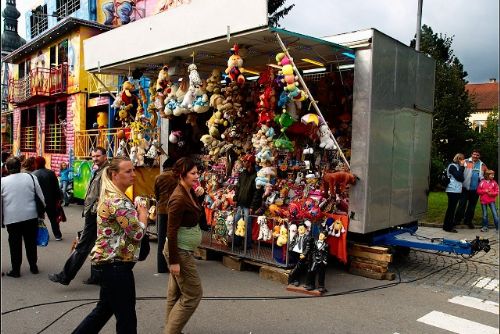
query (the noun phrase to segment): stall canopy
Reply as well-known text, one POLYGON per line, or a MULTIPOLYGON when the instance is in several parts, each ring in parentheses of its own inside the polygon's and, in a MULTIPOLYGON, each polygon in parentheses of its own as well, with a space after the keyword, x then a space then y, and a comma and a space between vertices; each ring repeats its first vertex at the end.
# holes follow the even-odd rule
MULTIPOLYGON (((230 55, 230 49, 236 42, 240 48, 240 54, 244 60, 244 68, 249 71, 246 75, 254 75, 266 68, 267 64, 276 64, 275 55, 282 51, 275 34, 280 36, 299 69, 303 70, 350 64, 354 64, 354 50, 325 40, 289 31, 266 26, 237 33, 212 38, 191 44, 174 46, 169 49, 150 54, 141 54, 141 50, 137 50, 136 55, 125 59, 116 59, 111 63, 105 64, 94 57, 95 61, 91 63, 86 61, 86 70, 93 73, 118 74, 130 75, 133 70, 138 70, 147 75, 156 75, 163 64, 173 66, 177 64, 181 67, 194 61, 201 73, 209 73, 213 68, 225 69, 227 60, 230 55)), ((86 55, 91 54, 97 55, 101 54, 100 45, 104 41, 101 36, 111 33, 117 34, 121 28, 89 39, 90 43, 86 42, 84 46, 86 55), (93 43, 92 38, 100 37, 100 43, 93 43)))

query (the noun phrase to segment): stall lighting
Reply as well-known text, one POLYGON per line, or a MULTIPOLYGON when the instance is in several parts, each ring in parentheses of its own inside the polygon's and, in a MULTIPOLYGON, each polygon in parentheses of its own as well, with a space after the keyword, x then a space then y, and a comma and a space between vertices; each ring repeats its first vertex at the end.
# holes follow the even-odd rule
POLYGON ((244 70, 245 73, 248 73, 258 76, 261 74, 259 72, 247 69, 244 70))
POLYGON ((353 64, 348 64, 346 65, 342 65, 338 66, 339 71, 340 70, 351 69, 355 67, 355 65, 353 64))
POLYGON ((251 81, 256 80, 260 77, 258 76, 249 76, 251 77, 247 77, 246 80, 250 80, 251 81))
POLYGON ((267 64, 267 66, 277 69, 282 70, 282 67, 278 65, 274 64, 267 64))
POLYGON ((319 67, 323 67, 326 66, 322 63, 318 61, 313 60, 308 58, 304 58, 300 60, 302 60, 302 61, 310 63, 319 67))
POLYGON ((350 59, 355 59, 355 55, 351 53, 347 52, 343 52, 342 54, 347 57, 352 58, 350 59))
POLYGON ((326 68, 324 67, 319 67, 321 68, 308 69, 303 71, 304 75, 305 74, 317 73, 326 71, 326 68))

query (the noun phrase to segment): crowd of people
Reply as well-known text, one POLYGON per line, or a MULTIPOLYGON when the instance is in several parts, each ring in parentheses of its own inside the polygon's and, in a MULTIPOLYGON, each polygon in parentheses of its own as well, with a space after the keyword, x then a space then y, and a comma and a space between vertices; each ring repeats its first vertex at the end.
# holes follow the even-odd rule
POLYGON ((475 209, 479 199, 482 209, 482 223, 481 232, 488 232, 488 207, 492 214, 495 227, 498 232, 498 214, 495 202, 499 192, 498 183, 494 180, 495 172, 489 169, 480 159, 480 151, 474 148, 469 158, 465 159, 464 154, 458 153, 454 156, 453 161, 447 166, 447 175, 449 179, 449 183, 445 189, 448 199, 448 204, 442 229, 448 232, 457 233, 455 226, 463 223, 471 229, 475 228, 473 221, 475 209))
MULTIPOLYGON (((124 192, 135 182, 135 169, 129 158, 116 157, 109 160, 103 147, 95 147, 91 153, 94 168, 85 198, 82 213, 84 225, 74 249, 59 273, 48 275, 52 282, 69 285, 90 254, 91 264, 90 278, 83 283, 100 285, 99 303, 72 333, 98 333, 111 317, 115 316, 117 333, 137 333, 136 299, 133 269, 139 258, 142 239, 146 233, 148 221, 148 209, 141 200, 133 203, 124 192)), ((157 268, 158 273, 169 273, 166 308, 165 333, 180 333, 198 306, 203 294, 201 281, 194 259, 194 251, 201 242, 200 222, 203 216, 201 201, 204 190, 199 184, 198 166, 189 158, 181 158, 176 161, 167 158, 163 165, 163 172, 156 177, 154 188, 157 204, 158 241, 157 268)), ((12 269, 5 275, 16 278, 21 277, 22 251, 23 240, 31 273, 38 274, 36 240, 39 216, 35 196, 44 204, 55 240, 63 240, 59 224, 64 214, 62 207, 70 204, 66 193, 71 171, 67 164, 61 164, 59 181, 54 171, 46 168, 46 160, 42 157, 30 157, 25 159, 2 154, 2 226, 7 228, 12 269)), ((481 231, 488 231, 488 207, 492 213, 494 224, 498 232, 498 215, 495 203, 499 189, 493 173, 480 159, 480 152, 475 149, 467 160, 462 153, 457 153, 447 169, 450 181, 446 189, 448 204, 442 229, 448 232, 458 232, 454 227, 462 221, 471 228, 477 201, 481 203, 483 214, 481 231)), ((245 171, 241 175, 236 199, 239 215, 245 219, 257 206, 253 205, 255 190, 251 182, 255 177, 254 161, 247 156, 242 159, 245 171)))

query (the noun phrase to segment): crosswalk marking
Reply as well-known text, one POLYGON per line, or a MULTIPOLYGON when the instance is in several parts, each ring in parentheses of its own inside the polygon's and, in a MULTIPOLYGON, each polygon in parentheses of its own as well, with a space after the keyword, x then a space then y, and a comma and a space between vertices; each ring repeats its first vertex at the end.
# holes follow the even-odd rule
POLYGON ((447 301, 456 304, 465 306, 492 313, 498 315, 499 313, 499 304, 491 301, 483 300, 477 298, 466 296, 457 296, 447 301))
POLYGON ((449 331, 454 333, 461 334, 479 333, 484 334, 498 334, 498 329, 490 326, 484 325, 483 324, 465 319, 437 311, 433 311, 416 320, 417 321, 449 331))
POLYGON ((495 291, 499 291, 499 281, 500 280, 489 277, 481 277, 475 281, 472 285, 472 287, 482 288, 483 289, 495 291))

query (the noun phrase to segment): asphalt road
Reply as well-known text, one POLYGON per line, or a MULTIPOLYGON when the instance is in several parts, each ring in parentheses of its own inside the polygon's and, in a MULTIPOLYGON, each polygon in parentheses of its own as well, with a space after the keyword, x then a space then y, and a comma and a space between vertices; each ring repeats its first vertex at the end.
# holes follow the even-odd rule
MULTIPOLYGON (((286 291, 284 286, 276 282, 260 279, 256 272, 230 270, 217 261, 196 261, 202 279, 205 298, 185 328, 183 333, 301 333, 385 333, 498 333, 498 291, 498 242, 494 246, 494 254, 476 263, 458 263, 459 258, 435 254, 412 251, 408 257, 396 262, 403 282, 412 279, 420 279, 412 283, 402 283, 374 280, 349 274, 342 268, 329 267, 327 273, 327 288, 332 296, 318 298, 307 297, 286 291), (296 299, 250 300, 239 297, 300 297, 296 299), (464 281, 444 280, 445 275, 453 276, 456 271, 464 281), (235 297, 227 300, 214 300, 214 297, 235 297), (356 293, 347 292, 360 289, 369 289, 356 293), (482 277, 489 281, 475 282, 482 277), (458 325, 461 329, 446 327, 458 325)), ((64 241, 57 242, 52 239, 47 248, 38 248, 40 275, 32 275, 24 258, 21 278, 2 277, 2 306, 1 333, 37 333, 61 316, 63 316, 42 333, 70 333, 92 308, 94 304, 82 306, 70 311, 74 307, 98 298, 99 287, 80 283, 89 276, 90 264, 86 263, 73 282, 68 287, 51 282, 46 278, 48 274, 60 271, 69 253, 73 238, 83 225, 80 206, 72 205, 66 209, 68 220, 62 227, 64 241), (4 314, 22 307, 28 308, 4 314), (52 303, 39 306, 34 305, 52 303)), ((156 243, 152 243, 151 253, 147 260, 137 264, 134 270, 136 280, 138 333, 163 333, 167 274, 156 274, 156 243), (154 297, 145 300, 141 297, 154 297)), ((11 269, 6 229, 1 229, 2 273, 11 269)), ((114 333, 115 322, 112 318, 101 333, 114 333)), ((430 228, 426 228, 427 233, 439 233, 430 228)), ((459 233, 475 233, 464 231, 459 233)))

